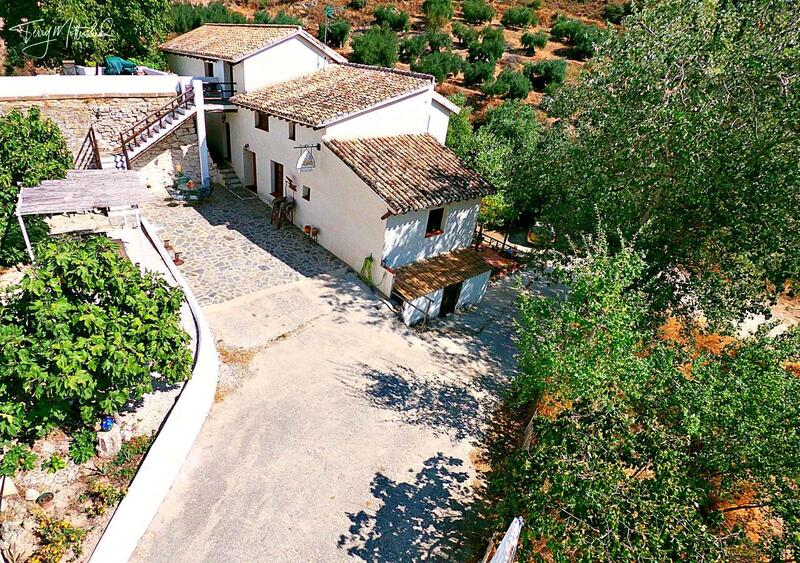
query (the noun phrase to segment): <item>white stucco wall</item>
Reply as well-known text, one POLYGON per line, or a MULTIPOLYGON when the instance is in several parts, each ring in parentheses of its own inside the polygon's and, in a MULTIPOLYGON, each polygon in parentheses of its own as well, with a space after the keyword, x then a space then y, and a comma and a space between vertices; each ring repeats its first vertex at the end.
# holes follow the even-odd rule
POLYGON ((464 280, 457 305, 457 309, 464 306, 478 303, 481 299, 487 288, 491 273, 489 270, 483 274, 464 280))
POLYGON ((445 206, 443 234, 427 237, 425 236, 428 214, 428 209, 390 217, 387 222, 383 260, 390 268, 396 268, 422 259, 469 246, 476 226, 478 207, 481 200, 473 199, 445 206))
POLYGON ((444 144, 446 139, 447 132, 451 111, 434 99, 431 104, 431 108, 428 126, 428 132, 437 139, 440 143, 444 144))
POLYGON ((410 326, 421 322, 424 317, 424 312, 426 309, 430 320, 438 317, 440 307, 443 295, 443 289, 439 289, 425 296, 412 300, 413 306, 408 303, 403 303, 402 317, 406 325, 410 326))
POLYGON ((374 259, 373 278, 379 290, 387 295, 394 277, 380 266, 386 221, 380 219, 386 210, 386 204, 355 175, 341 160, 328 150, 322 142, 323 131, 317 131, 300 125, 296 125, 296 141, 288 140, 288 122, 271 117, 269 133, 255 128, 255 112, 241 108, 235 113, 227 114, 231 129, 232 165, 241 179, 245 179, 243 148, 246 143, 256 155, 257 169, 257 187, 259 198, 266 202, 272 202, 271 160, 283 164, 285 175, 293 180, 297 186, 296 193, 284 188, 286 195, 293 196, 296 203, 294 220, 298 226, 313 225, 320 229, 318 242, 358 272, 365 258, 372 253, 374 259), (317 167, 314 171, 299 173, 294 165, 302 152, 295 145, 320 143, 322 148, 313 152, 317 167), (311 187, 310 201, 302 199, 302 185, 311 187))
POLYGON ((181 76, 201 77, 205 76, 204 61, 200 59, 186 56, 169 53, 167 53, 166 58, 168 66, 173 72, 181 76))
POLYGON ((327 136, 331 138, 347 139, 359 137, 366 137, 385 136, 403 134, 419 134, 427 131, 429 114, 431 109, 431 90, 423 90, 415 95, 400 99, 366 112, 355 115, 327 127, 327 136))
POLYGON ((300 36, 294 36, 246 59, 237 65, 243 78, 243 91, 248 91, 274 83, 291 79, 321 69, 325 64, 326 56, 315 46, 300 36))

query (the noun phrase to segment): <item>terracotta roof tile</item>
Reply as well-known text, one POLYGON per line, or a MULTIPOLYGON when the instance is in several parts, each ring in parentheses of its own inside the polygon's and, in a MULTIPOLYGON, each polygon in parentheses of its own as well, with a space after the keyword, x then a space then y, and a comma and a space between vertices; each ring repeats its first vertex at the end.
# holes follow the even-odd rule
POLYGON ((455 154, 428 134, 419 134, 344 140, 336 139, 325 140, 325 144, 387 203, 391 211, 397 214, 444 205, 453 202, 478 198, 493 193, 493 189, 480 175, 466 167, 455 154))
POLYGON ((285 38, 298 31, 301 27, 294 25, 230 24, 206 24, 200 27, 183 34, 168 41, 161 45, 161 50, 166 52, 211 59, 219 59, 231 62, 237 62, 254 52, 270 44, 285 38))
POLYGON ((452 252, 441 254, 397 269, 394 285, 394 290, 407 300, 412 300, 431 293, 441 288, 463 281, 491 270, 480 254, 471 248, 466 248, 452 252))
POLYGON ((314 127, 320 127, 332 121, 368 108, 386 100, 429 87, 434 79, 428 75, 348 63, 333 63, 320 70, 286 81, 231 97, 232 102, 243 107, 314 127))

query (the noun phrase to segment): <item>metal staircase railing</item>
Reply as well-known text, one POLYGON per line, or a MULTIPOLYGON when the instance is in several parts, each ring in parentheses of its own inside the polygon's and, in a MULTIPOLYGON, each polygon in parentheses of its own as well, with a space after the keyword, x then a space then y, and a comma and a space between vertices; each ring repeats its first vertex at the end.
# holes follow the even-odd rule
POLYGON ((84 140, 75 157, 73 164, 73 169, 101 169, 102 167, 100 154, 94 129, 90 127, 84 140))
POLYGON ((165 120, 171 123, 179 114, 183 114, 194 106, 194 94, 192 86, 188 86, 185 91, 157 110, 149 114, 127 129, 120 133, 120 143, 125 162, 126 168, 130 169, 130 156, 129 151, 133 151, 159 131, 163 129, 165 120))

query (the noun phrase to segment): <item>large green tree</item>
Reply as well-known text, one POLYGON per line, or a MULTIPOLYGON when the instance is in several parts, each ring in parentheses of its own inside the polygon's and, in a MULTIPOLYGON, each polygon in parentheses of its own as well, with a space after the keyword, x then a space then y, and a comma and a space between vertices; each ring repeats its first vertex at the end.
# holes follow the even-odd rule
POLYGON ((663 297, 662 305, 698 307, 724 316, 760 308, 769 292, 800 273, 800 47, 800 12, 796 3, 779 0, 645 0, 625 22, 625 31, 600 45, 598 53, 576 84, 559 89, 549 110, 559 120, 539 147, 535 170, 528 179, 533 208, 545 197, 544 216, 554 224, 559 234, 577 236, 593 229, 598 213, 614 233, 637 238, 637 245, 646 251, 651 274, 661 274, 652 284, 653 294, 663 297))
MULTIPOLYGON (((42 180, 63 178, 72 164, 72 157, 60 128, 52 120, 42 117, 39 109, 34 107, 25 114, 16 109, 0 116, 0 266, 12 265, 27 260, 21 232, 16 218, 13 214, 20 186, 37 186, 42 180)), ((25 219, 30 237, 35 241, 48 233, 42 220, 35 217, 29 217, 25 219)))

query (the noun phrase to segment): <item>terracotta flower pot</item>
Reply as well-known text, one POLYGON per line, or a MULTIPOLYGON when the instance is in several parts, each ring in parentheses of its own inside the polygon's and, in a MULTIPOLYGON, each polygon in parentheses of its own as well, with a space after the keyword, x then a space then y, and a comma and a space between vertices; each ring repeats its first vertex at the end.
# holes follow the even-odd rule
POLYGON ((304 227, 304 231, 307 235, 311 233, 312 229, 313 228, 309 225, 305 225, 304 227))

